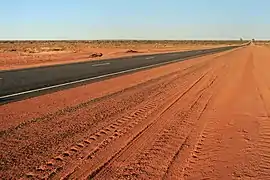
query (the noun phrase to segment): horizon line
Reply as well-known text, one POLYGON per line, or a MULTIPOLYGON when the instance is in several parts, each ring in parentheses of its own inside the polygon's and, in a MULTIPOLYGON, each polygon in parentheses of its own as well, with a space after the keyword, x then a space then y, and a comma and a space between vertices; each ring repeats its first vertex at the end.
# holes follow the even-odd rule
MULTIPOLYGON (((0 42, 7 41, 241 41, 240 39, 0 39, 0 42)), ((270 41, 270 39, 255 39, 255 41, 270 41)), ((253 40, 251 39, 242 39, 242 41, 248 41, 253 40)))

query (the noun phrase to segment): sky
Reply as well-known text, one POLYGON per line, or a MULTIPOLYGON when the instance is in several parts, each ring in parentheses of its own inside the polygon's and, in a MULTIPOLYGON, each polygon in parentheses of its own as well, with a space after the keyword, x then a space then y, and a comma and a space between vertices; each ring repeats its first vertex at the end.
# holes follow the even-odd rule
POLYGON ((60 39, 71 40, 122 39, 147 39, 152 40, 169 39, 198 39, 202 40, 206 39, 253 39, 270 39, 270 0, 53 0, 4 0, 0 2, 0 39, 3 40, 56 40, 60 39))

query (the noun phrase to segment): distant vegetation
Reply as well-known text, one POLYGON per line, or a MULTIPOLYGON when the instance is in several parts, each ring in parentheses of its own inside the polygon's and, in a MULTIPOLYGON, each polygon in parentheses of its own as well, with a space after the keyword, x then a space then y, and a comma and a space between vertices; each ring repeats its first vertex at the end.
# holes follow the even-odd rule
POLYGON ((65 50, 77 52, 85 48, 144 48, 144 47, 151 48, 160 48, 175 47, 179 47, 184 45, 193 46, 200 45, 204 46, 211 45, 230 45, 241 44, 249 41, 242 40, 72 40, 66 41, 68 40, 56 41, 0 41, 0 52, 22 52, 31 53, 53 51, 67 51, 65 50))
MULTIPOLYGON (((29 40, 22 41, 24 40, 5 41, 0 41, 1 45, 3 43, 8 43, 13 44, 20 43, 25 44, 23 43, 30 44, 42 43, 46 44, 65 43, 81 43, 100 44, 118 44, 118 43, 122 44, 137 43, 142 44, 140 43, 147 44, 159 43, 186 44, 198 44, 196 43, 203 44, 223 44, 240 43, 244 40, 242 38, 239 40, 53 40, 43 41, 35 40, 27 41, 29 40)), ((246 39, 245 42, 248 42, 246 39)))
POLYGON ((270 40, 254 40, 253 42, 257 45, 265 45, 270 46, 270 40))

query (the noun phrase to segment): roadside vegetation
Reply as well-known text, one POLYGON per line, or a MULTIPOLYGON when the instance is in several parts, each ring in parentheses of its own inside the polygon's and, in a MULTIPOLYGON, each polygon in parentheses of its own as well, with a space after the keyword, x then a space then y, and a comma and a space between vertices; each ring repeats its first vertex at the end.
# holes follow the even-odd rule
POLYGON ((223 41, 209 40, 203 41, 205 40, 104 40, 82 41, 77 41, 72 41, 0 41, 0 52, 17 52, 32 53, 47 52, 56 51, 54 52, 62 51, 66 51, 79 52, 91 48, 127 48, 131 49, 142 48, 175 48, 183 46, 197 46, 220 45, 230 45, 241 44, 247 42, 242 40, 229 40, 223 41))

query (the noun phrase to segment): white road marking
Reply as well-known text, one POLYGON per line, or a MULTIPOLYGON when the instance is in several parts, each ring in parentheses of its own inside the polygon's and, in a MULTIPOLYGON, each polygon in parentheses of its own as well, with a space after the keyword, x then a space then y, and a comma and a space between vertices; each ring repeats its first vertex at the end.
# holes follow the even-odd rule
POLYGON ((144 59, 154 59, 156 57, 152 56, 151 57, 147 57, 144 59))
POLYGON ((97 64, 91 65, 94 67, 100 66, 109 65, 111 63, 99 63, 101 64, 97 64))
MULTIPOLYGON (((52 89, 66 86, 79 83, 86 82, 86 81, 99 79, 116 75, 118 75, 126 73, 135 71, 149 68, 163 65, 168 64, 179 61, 179 59, 176 59, 176 60, 165 62, 160 63, 146 66, 142 67, 136 68, 131 69, 107 74, 94 77, 78 80, 70 82, 60 84, 47 87, 35 89, 34 90, 30 90, 21 92, 8 95, 0 96, 0 99, 2 99, 14 97, 18 96, 32 93, 41 91, 48 90, 52 89)), ((180 60, 184 60, 186 58, 184 58, 180 60)), ((192 57, 195 58, 196 56, 192 57)))
POLYGON ((136 68, 131 69, 107 74, 94 77, 78 80, 66 83, 64 83, 47 87, 35 89, 17 93, 12 94, 3 96, 0 96, 0 99, 8 98, 31 93, 47 90, 51 89, 56 88, 62 87, 74 84, 85 82, 90 80, 94 80, 103 78, 122 74, 139 70, 141 70, 158 66, 169 64, 176 62, 180 60, 183 61, 187 59, 200 57, 203 56, 208 55, 206 54, 198 54, 200 55, 196 55, 189 57, 183 58, 170 61, 146 66, 142 67, 136 68))

